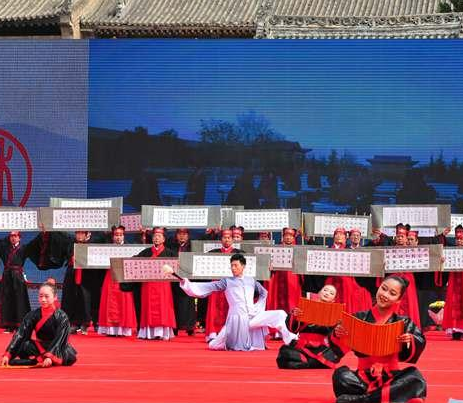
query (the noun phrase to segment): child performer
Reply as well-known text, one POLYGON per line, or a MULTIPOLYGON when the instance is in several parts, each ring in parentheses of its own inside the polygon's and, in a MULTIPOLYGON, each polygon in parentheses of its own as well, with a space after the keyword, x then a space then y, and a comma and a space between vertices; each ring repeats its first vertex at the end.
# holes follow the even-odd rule
MULTIPOLYGON (((426 382, 419 370, 413 365, 400 370, 398 363, 403 362, 416 363, 425 347, 426 341, 420 330, 408 316, 400 316, 395 313, 408 286, 407 280, 402 277, 392 275, 383 280, 376 294, 376 304, 372 309, 354 314, 357 318, 367 322, 382 324, 404 321, 404 333, 397 338, 402 347, 398 353, 381 357, 369 356, 353 351, 358 358, 358 368, 354 371, 345 366, 336 369, 333 374, 333 388, 337 399, 336 403, 358 402, 365 403, 373 402, 422 403, 426 396, 426 382)), ((339 337, 348 334, 342 325, 337 325, 330 340, 336 344, 340 343, 339 337)))
POLYGON ((2 366, 18 364, 29 365, 41 364, 43 367, 58 366, 62 365, 67 366, 73 365, 76 361, 76 351, 68 342, 70 327, 69 321, 64 311, 55 308, 55 303, 57 296, 57 291, 55 285, 48 283, 43 283, 39 290, 39 300, 40 308, 30 312, 26 315, 7 348, 2 360, 2 366))
MULTIPOLYGON (((329 336, 335 327, 314 325, 303 323, 297 320, 297 317, 301 312, 299 308, 293 308, 290 320, 289 330, 295 333, 299 332, 299 338, 296 345, 285 345, 281 346, 276 360, 277 364, 280 369, 304 369, 327 368, 334 368, 344 354, 341 348, 334 344, 330 345, 329 336)), ((337 292, 335 287, 331 285, 326 285, 316 294, 312 294, 312 299, 328 303, 334 302, 337 292)))

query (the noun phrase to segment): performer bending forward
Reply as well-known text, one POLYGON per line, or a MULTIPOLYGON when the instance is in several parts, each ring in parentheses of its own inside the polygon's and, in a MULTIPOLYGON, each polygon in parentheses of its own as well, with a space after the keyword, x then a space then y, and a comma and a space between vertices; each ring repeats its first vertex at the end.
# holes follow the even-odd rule
MULTIPOLYGON (((338 403, 381 403, 391 402, 398 403, 422 403, 426 395, 426 382, 417 367, 410 366, 400 370, 397 362, 407 362, 416 363, 426 344, 425 338, 417 326, 407 316, 399 316, 395 312, 408 285, 407 279, 393 275, 386 278, 381 284, 376 295, 376 305, 370 310, 356 313, 355 316, 363 321, 380 324, 391 323, 404 320, 404 333, 398 337, 401 347, 399 353, 381 357, 368 356, 354 351, 358 358, 358 367, 356 371, 350 370, 346 365, 335 370, 333 374, 333 387, 338 403)), ((339 324, 335 329, 331 341, 339 343, 338 337, 345 335, 347 331, 339 324)))
POLYGON ((286 326, 285 321, 287 314, 282 310, 265 311, 267 291, 253 278, 243 275, 247 259, 241 254, 235 254, 230 257, 232 276, 218 281, 203 283, 191 282, 187 279, 183 279, 180 286, 189 296, 203 298, 215 291, 224 291, 229 307, 226 323, 216 338, 209 343, 209 348, 215 350, 233 350, 244 351, 265 349, 265 337, 268 332, 268 327, 276 328, 282 335, 285 344, 290 344, 292 340, 298 339, 296 335, 290 332, 286 326), (254 304, 254 295, 256 291, 259 295, 258 300, 254 304))
POLYGON ((75 363, 76 359, 76 352, 72 346, 68 343, 68 338, 70 330, 69 320, 64 311, 55 308, 55 304, 57 297, 56 287, 50 283, 43 283, 39 290, 39 302, 41 307, 28 313, 23 320, 19 328, 15 333, 10 343, 7 348, 2 360, 2 366, 15 364, 18 365, 30 365, 41 363, 43 367, 58 366, 60 365, 69 366, 75 363))

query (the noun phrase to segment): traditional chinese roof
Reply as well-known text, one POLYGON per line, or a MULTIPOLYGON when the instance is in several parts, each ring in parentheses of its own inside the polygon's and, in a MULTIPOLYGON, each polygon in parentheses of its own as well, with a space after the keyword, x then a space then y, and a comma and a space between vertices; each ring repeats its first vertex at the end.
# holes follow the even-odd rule
POLYGON ((81 21, 82 29, 92 29, 97 36, 104 36, 117 34, 121 36, 151 36, 174 37, 190 36, 207 37, 254 37, 256 29, 256 15, 261 0, 101 0, 98 6, 84 16, 81 21))
POLYGON ((54 21, 58 22, 59 16, 69 11, 71 6, 71 0, 2 0, 0 3, 0 23, 15 23, 32 24, 39 21, 43 23, 47 21, 54 21))
POLYGON ((439 4, 446 1, 436 0, 282 0, 273 1, 269 0, 263 3, 261 10, 262 18, 258 25, 256 37, 263 38, 442 38, 459 37, 462 33, 462 14, 454 13, 443 14, 439 13, 439 4))

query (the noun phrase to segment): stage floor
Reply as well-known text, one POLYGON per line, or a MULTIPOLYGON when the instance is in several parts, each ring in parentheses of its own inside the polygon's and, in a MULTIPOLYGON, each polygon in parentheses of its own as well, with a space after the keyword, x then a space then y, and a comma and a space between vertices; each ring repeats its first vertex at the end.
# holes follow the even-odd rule
MULTIPOLYGON (((72 336, 71 342, 78 351, 78 362, 72 367, 56 367, 49 369, 0 369, 0 403, 44 403, 57 402, 61 403, 94 402, 120 403, 124 402, 203 403, 207 402, 323 403, 333 403, 334 399, 331 386, 331 370, 279 370, 276 366, 275 359, 280 342, 269 342, 269 350, 258 352, 220 352, 207 350, 203 335, 187 336, 183 332, 171 342, 157 341, 142 341, 135 338, 114 338, 101 336, 91 333, 86 336, 78 335, 72 336)), ((450 397, 463 400, 463 342, 451 341, 441 332, 429 332, 428 345, 418 365, 428 382, 428 403, 446 403, 450 397)), ((0 333, 0 345, 5 347, 12 335, 0 333)), ((355 364, 355 359, 350 353, 343 362, 349 365, 355 364)))

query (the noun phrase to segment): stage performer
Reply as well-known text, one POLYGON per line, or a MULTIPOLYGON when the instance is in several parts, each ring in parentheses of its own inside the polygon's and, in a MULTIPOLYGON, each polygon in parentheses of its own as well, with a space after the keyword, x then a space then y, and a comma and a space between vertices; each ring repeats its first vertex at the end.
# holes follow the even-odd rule
MULTIPOLYGON (((134 329, 138 328, 134 301, 132 294, 121 291, 119 283, 112 279, 111 270, 107 269, 102 288, 100 304, 98 333, 110 336, 131 336, 134 329)), ((121 225, 112 227, 112 242, 116 245, 123 245, 125 241, 125 227, 121 225)))
MULTIPOLYGON (((400 370, 398 363, 405 362, 416 363, 425 347, 426 341, 423 335, 415 323, 408 316, 399 316, 396 312, 408 285, 408 281, 402 277, 393 275, 386 278, 381 284, 376 295, 376 304, 371 310, 354 313, 356 317, 366 322, 382 324, 404 321, 404 333, 397 338, 402 347, 398 353, 381 357, 369 356, 353 351, 358 358, 358 365, 356 370, 351 370, 346 365, 336 369, 333 374, 333 387, 336 398, 336 403, 384 403, 388 402, 401 403, 423 403, 426 396, 426 382, 418 369, 412 366, 400 370)), ((342 345, 340 337, 347 334, 342 325, 337 325, 330 339, 334 344, 342 345)))
POLYGON ((70 330, 70 324, 65 312, 55 307, 55 303, 57 298, 57 291, 55 285, 48 283, 43 283, 40 288, 38 297, 40 308, 30 312, 25 316, 18 330, 16 331, 3 356, 2 363, 3 366, 12 365, 35 365, 40 364, 44 367, 59 366, 70 366, 76 362, 76 352, 72 346, 68 343, 68 338, 70 330))
MULTIPOLYGON (((442 326, 451 334, 453 340, 461 340, 463 335, 463 272, 459 271, 460 272, 450 272, 445 302, 443 322, 442 326)), ((455 229, 455 247, 463 247, 463 226, 459 225, 455 229)))
POLYGON ((43 243, 39 235, 30 242, 26 244, 21 243, 21 233, 18 231, 11 231, 8 236, 0 241, 0 260, 2 261, 4 269, 3 274, 0 278, 0 327, 5 328, 5 333, 9 333, 17 329, 23 318, 31 310, 27 288, 27 282, 23 267, 27 257, 41 270, 48 262, 44 261, 43 243))
MULTIPOLYGON (((357 283, 356 278, 351 276, 331 276, 326 279, 325 284, 331 284, 337 289, 337 301, 346 305, 346 312, 351 313, 363 310, 371 309, 372 303, 371 296, 368 290, 357 283)), ((347 231, 343 228, 338 228, 334 230, 333 239, 333 244, 330 248, 337 249, 346 249, 347 237, 347 231)))
MULTIPOLYGON (((302 278, 301 276, 290 271, 282 271, 278 270, 271 273, 271 277, 268 288, 268 294, 267 309, 272 310, 283 310, 287 313, 289 313, 293 307, 297 305, 302 292, 302 278)), ((294 246, 296 243, 297 230, 292 228, 284 228, 282 231, 282 244, 285 246, 294 246)))
MULTIPOLYGON (((194 335, 196 320, 195 303, 194 299, 185 294, 181 289, 178 282, 173 282, 171 283, 174 306, 176 322, 176 328, 174 331, 175 334, 179 330, 186 330, 187 334, 191 336, 194 335)), ((174 239, 169 242, 169 249, 171 249, 175 256, 178 257, 180 252, 191 252, 190 234, 188 228, 178 228, 175 233, 174 239)))
MULTIPOLYGON (((301 312, 297 307, 293 309, 290 319, 289 330, 298 334, 299 338, 295 345, 285 345, 281 346, 276 360, 277 364, 280 369, 317 369, 334 368, 344 354, 343 350, 338 346, 329 342, 329 337, 335 326, 322 326, 300 322, 297 317, 301 312)), ((311 299, 328 303, 334 302, 336 295, 336 289, 331 285, 326 285, 316 294, 311 294, 311 299)))
MULTIPOLYGON (((226 321, 228 310, 228 304, 224 293, 220 291, 211 293, 208 298, 206 318, 206 328, 205 326, 206 341, 208 342, 216 337, 219 332, 223 327, 226 321)), ((221 248, 211 250, 209 253, 223 253, 228 254, 245 253, 241 250, 233 247, 233 230, 229 229, 227 230, 222 230, 220 238, 222 244, 221 248)))
MULTIPOLYGON (((401 300, 398 314, 409 316, 417 326, 421 328, 420 314, 418 300, 418 295, 414 275, 410 272, 398 272, 393 275, 404 277, 408 281, 409 285, 404 296, 401 300)), ((379 245, 377 242, 376 246, 391 246, 404 247, 408 246, 408 241, 407 237, 410 230, 410 225, 400 223, 396 225, 396 235, 393 241, 387 235, 380 233, 379 240, 379 245)))
POLYGON ((268 326, 277 329, 282 335, 285 344, 289 344, 298 337, 289 331, 285 322, 287 315, 284 311, 265 311, 265 305, 267 292, 255 279, 244 275, 246 260, 242 254, 238 253, 231 256, 230 260, 233 277, 229 277, 216 281, 205 283, 191 282, 187 279, 181 279, 181 287, 188 295, 201 298, 217 291, 224 291, 229 307, 229 309, 225 324, 215 339, 209 342, 209 348, 213 350, 235 350, 240 351, 265 350, 265 337, 268 332, 268 326), (256 303, 254 303, 255 292, 259 295, 256 303))
MULTIPOLYGON (((130 283, 135 287, 141 287, 141 303, 140 326, 138 334, 138 338, 145 339, 168 340, 174 337, 174 332, 173 330, 176 326, 174 307, 171 285, 167 282, 145 282, 143 283, 130 283)), ((164 245, 166 240, 164 228, 158 227, 153 229, 153 243, 152 247, 142 250, 137 256, 154 258, 159 257, 174 257, 175 253, 164 245)))
POLYGON ((236 226, 234 225, 229 228, 232 232, 232 237, 233 243, 238 243, 243 241, 244 239, 244 228, 241 226, 236 226))

